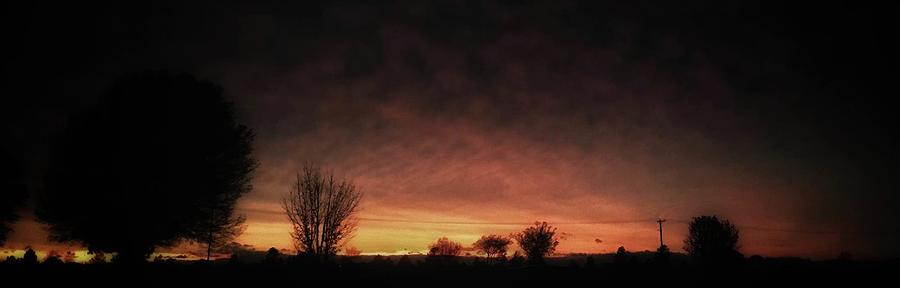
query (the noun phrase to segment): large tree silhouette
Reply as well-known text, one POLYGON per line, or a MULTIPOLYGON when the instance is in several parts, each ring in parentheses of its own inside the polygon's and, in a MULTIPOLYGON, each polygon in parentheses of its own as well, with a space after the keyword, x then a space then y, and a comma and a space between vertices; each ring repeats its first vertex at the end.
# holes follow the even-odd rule
POLYGON ((234 234, 242 218, 233 214, 233 207, 238 198, 250 190, 250 180, 257 163, 251 156, 253 134, 250 129, 236 122, 233 105, 224 99, 222 89, 210 82, 200 81, 189 75, 163 72, 143 72, 124 76, 117 80, 103 97, 96 108, 70 122, 56 152, 54 163, 48 174, 46 191, 39 201, 37 217, 48 225, 51 240, 82 242, 90 251, 118 253, 115 260, 125 262, 142 262, 158 247, 174 245, 182 239, 210 244, 234 234))
POLYGON ((543 264, 545 256, 553 253, 556 247, 559 243, 559 239, 556 235, 556 228, 551 226, 546 222, 536 222, 535 225, 511 236, 518 244, 528 257, 528 261, 533 264, 543 264))
POLYGON ((694 217, 689 226, 689 232, 688 237, 684 242, 685 244, 684 249, 695 259, 700 263, 704 265, 717 265, 733 263, 743 257, 737 250, 737 243, 739 239, 739 232, 734 225, 727 220, 721 219, 715 216, 700 216, 694 217))
POLYGON ((336 181, 333 175, 324 175, 319 168, 308 165, 303 170, 302 174, 298 175, 295 184, 286 197, 282 199, 282 207, 292 225, 291 234, 298 252, 306 255, 315 260, 327 260, 336 253, 346 241, 350 239, 356 227, 353 217, 357 210, 362 194, 352 182, 346 180, 336 181))
POLYGON ((24 203, 27 193, 24 177, 23 168, 20 161, 15 159, 5 151, 0 151, 0 247, 4 244, 8 236, 12 230, 10 226, 20 218, 16 211, 24 203))

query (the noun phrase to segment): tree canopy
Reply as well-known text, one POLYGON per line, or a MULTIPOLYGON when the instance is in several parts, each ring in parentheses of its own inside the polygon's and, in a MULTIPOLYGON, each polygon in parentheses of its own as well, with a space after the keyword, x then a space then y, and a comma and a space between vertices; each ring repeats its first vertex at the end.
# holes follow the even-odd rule
POLYGON ((536 222, 535 225, 527 228, 523 231, 512 235, 512 238, 516 240, 527 256, 529 261, 533 264, 542 264, 546 255, 552 254, 559 243, 559 239, 556 235, 556 228, 551 226, 546 222, 536 222))
POLYGON ((162 71, 127 74, 115 81, 93 109, 71 120, 56 150, 44 193, 40 198, 36 213, 39 219, 48 225, 51 239, 58 241, 74 241, 82 243, 92 252, 117 252, 116 260, 127 262, 143 262, 157 247, 174 245, 182 240, 208 242, 233 235, 242 218, 233 214, 236 201, 251 189, 250 181, 257 164, 251 155, 253 135, 251 129, 237 122, 233 105, 224 98, 222 89, 213 83, 199 80, 187 74, 174 74, 162 71))
POLYGON ((738 248, 739 232, 736 227, 727 220, 720 219, 716 216, 701 216, 694 217, 689 226, 688 238, 684 241, 685 245, 684 249, 695 259, 704 264, 726 264, 737 260, 743 257, 737 250, 738 248))

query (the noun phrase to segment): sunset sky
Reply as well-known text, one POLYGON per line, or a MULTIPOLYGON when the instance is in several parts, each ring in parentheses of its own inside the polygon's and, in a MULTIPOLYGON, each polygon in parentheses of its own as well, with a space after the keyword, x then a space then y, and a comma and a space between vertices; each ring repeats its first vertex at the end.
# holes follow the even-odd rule
MULTIPOLYGON (((247 216, 247 229, 236 241, 264 250, 269 247, 290 248, 289 223, 278 205, 304 163, 314 163, 357 184, 364 193, 358 231, 349 245, 371 254, 423 250, 442 235, 468 246, 482 235, 516 233, 537 220, 557 226, 564 237, 557 252, 608 253, 623 245, 629 250, 655 250, 659 243, 656 218, 665 218, 665 243, 680 253, 690 217, 713 214, 732 220, 741 231, 740 250, 746 255, 834 257, 844 250, 861 257, 900 256, 896 176, 896 119, 879 91, 895 78, 883 72, 897 56, 883 42, 884 19, 866 7, 818 6, 775 7, 753 3, 609 5, 588 1, 509 2, 415 1, 376 5, 347 2, 325 5, 225 4, 184 6, 177 2, 144 7, 76 7, 84 14, 70 14, 72 7, 33 5, 19 8, 19 18, 3 20, 20 57, 10 57, 5 83, 28 93, 13 96, 3 105, 5 145, 28 162, 29 191, 39 194, 52 143, 70 116, 91 106, 109 79, 124 72, 158 69, 186 71, 222 85, 242 121, 256 131, 255 154, 260 163, 251 192, 240 200, 238 212, 247 216)), ((29 245, 62 251, 78 247, 50 243, 28 209, 5 248, 13 251, 29 245)))

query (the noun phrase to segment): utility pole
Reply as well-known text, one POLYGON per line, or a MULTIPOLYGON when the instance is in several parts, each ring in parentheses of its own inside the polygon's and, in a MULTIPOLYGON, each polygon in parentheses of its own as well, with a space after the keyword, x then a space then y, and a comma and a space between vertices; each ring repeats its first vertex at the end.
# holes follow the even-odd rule
POLYGON ((662 223, 665 222, 666 222, 666 220, 661 218, 657 218, 659 219, 656 221, 659 225, 660 244, 660 248, 664 246, 663 241, 663 232, 662 223))

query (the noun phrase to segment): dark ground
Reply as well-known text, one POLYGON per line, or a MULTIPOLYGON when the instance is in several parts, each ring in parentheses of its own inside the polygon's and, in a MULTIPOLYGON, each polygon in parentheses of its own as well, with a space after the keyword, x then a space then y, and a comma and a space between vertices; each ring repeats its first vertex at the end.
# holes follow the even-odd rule
POLYGON ((407 264, 397 264, 398 257, 386 257, 375 260, 371 257, 345 257, 330 265, 310 265, 288 260, 280 263, 246 263, 242 261, 190 262, 173 260, 153 262, 138 266, 124 266, 113 264, 40 264, 6 263, 0 264, 0 275, 5 283, 37 283, 42 286, 59 285, 78 285, 124 287, 142 286, 147 287, 176 285, 280 287, 337 286, 359 285, 370 286, 407 286, 414 287, 437 286, 560 287, 569 286, 640 286, 675 284, 681 286, 759 287, 764 286, 800 285, 807 287, 822 285, 835 285, 855 287, 892 285, 894 275, 900 271, 900 260, 866 261, 838 260, 817 261, 789 258, 750 258, 733 266, 700 267, 677 257, 665 265, 649 262, 632 261, 623 263, 597 261, 593 266, 573 259, 568 261, 558 258, 543 266, 521 265, 490 265, 468 262, 447 263, 438 261, 414 260, 407 264))

